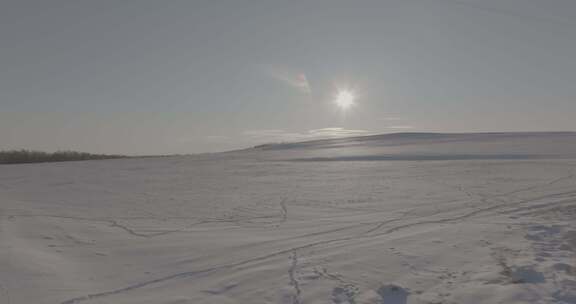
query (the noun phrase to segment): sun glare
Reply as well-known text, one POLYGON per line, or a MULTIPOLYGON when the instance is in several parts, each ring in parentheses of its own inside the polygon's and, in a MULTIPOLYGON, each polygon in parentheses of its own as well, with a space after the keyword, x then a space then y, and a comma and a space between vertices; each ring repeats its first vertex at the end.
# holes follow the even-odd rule
POLYGON ((337 94, 334 101, 337 106, 342 110, 346 110, 355 104, 355 101, 356 97, 352 91, 348 90, 339 90, 337 94))

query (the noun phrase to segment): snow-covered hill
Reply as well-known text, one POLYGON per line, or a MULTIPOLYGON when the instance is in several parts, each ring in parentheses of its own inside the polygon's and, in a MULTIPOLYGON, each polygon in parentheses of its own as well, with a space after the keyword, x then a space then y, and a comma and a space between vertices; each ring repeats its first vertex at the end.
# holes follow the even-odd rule
POLYGON ((447 304, 506 303, 576 303, 576 133, 505 133, 449 134, 406 133, 261 146, 253 149, 209 155, 2 166, 0 170, 0 302, 12 304, 137 303, 161 304, 206 303, 279 303, 290 304, 321 303, 447 304))
POLYGON ((292 151, 287 157, 293 160, 332 161, 355 160, 460 160, 483 159, 507 159, 572 158, 576 157, 576 132, 526 133, 459 133, 449 134, 435 133, 401 133, 334 139, 318 140, 306 142, 262 145, 257 150, 266 151, 266 155, 275 155, 270 151, 292 151))

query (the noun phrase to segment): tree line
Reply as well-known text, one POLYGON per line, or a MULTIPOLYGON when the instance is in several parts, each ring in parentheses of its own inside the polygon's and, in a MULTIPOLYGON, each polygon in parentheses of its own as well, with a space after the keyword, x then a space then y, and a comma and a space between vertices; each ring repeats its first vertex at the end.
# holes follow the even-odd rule
POLYGON ((82 160, 98 160, 107 159, 124 158, 129 157, 124 155, 95 154, 82 152, 70 151, 47 152, 21 149, 23 150, 0 151, 0 164, 36 163, 45 162, 79 161, 82 160))

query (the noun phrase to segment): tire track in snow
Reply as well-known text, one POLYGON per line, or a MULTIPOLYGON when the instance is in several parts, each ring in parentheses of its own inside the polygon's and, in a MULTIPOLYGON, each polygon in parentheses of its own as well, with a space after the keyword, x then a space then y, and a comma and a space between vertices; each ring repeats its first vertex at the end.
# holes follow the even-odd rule
POLYGON ((285 198, 281 200, 279 204, 280 204, 281 210, 281 216, 282 222, 286 222, 288 217, 288 210, 286 204, 286 202, 287 198, 285 198))
POLYGON ((278 256, 288 254, 300 249, 305 249, 319 245, 352 239, 353 237, 348 237, 346 238, 336 239, 320 241, 275 252, 262 256, 233 263, 212 267, 206 269, 194 271, 187 271, 151 280, 145 281, 124 287, 104 292, 96 293, 74 298, 61 302, 61 304, 74 304, 90 300, 114 295, 133 290, 142 288, 150 285, 181 278, 192 277, 197 275, 204 274, 221 270, 239 267, 248 264, 264 260, 278 256))
POLYGON ((391 223, 403 220, 414 210, 412 209, 411 209, 407 211, 399 218, 396 218, 384 221, 378 223, 378 225, 372 228, 365 232, 363 233, 365 234, 369 234, 380 229, 386 225, 391 223))
POLYGON ((558 177, 547 182, 542 184, 538 184, 533 186, 517 189, 509 192, 493 195, 496 197, 513 195, 521 192, 525 192, 552 185, 567 180, 576 178, 576 174, 571 174, 564 176, 558 177))
POLYGON ((306 249, 317 246, 346 241, 376 236, 378 235, 366 236, 367 235, 359 236, 355 235, 353 236, 344 237, 333 239, 323 240, 302 245, 271 253, 270 254, 234 263, 217 266, 201 270, 183 272, 151 280, 138 283, 114 290, 104 292, 91 294, 74 298, 61 302, 61 304, 74 304, 90 300, 114 295, 129 291, 138 289, 162 282, 205 274, 220 270, 234 268, 248 264, 264 260, 278 256, 293 253, 299 250, 306 249))
POLYGON ((294 287, 295 293, 292 300, 292 304, 301 304, 301 290, 298 279, 297 279, 295 275, 298 265, 298 259, 297 252, 298 251, 294 250, 290 257, 291 261, 291 264, 288 273, 290 281, 290 285, 294 287))
MULTIPOLYGON (((313 242, 278 251, 265 255, 237 262, 195 271, 188 271, 130 285, 126 287, 104 292, 81 296, 60 303, 62 304, 74 304, 93 299, 110 296, 137 289, 162 282, 204 274, 221 270, 234 268, 252 263, 287 254, 293 253, 300 250, 323 245, 354 240, 370 239, 376 237, 385 236, 400 230, 423 225, 448 223, 457 222, 485 212, 514 207, 546 198, 547 196, 544 196, 533 199, 529 199, 514 203, 510 203, 503 205, 496 205, 484 208, 476 209, 461 215, 446 218, 409 223, 393 227, 381 233, 373 234, 366 232, 359 235, 355 235, 313 242)), ((382 222, 376 222, 378 228, 383 227, 382 222)), ((487 202, 487 199, 484 198, 481 200, 487 202)), ((374 223, 364 223, 364 225, 369 224, 376 224, 374 223)), ((371 229, 370 233, 377 229, 371 229)), ((393 219, 389 221, 400 220, 398 219, 393 219)), ((549 196, 555 196, 554 193, 549 196)))
MULTIPOLYGON (((551 206, 555 204, 561 204, 574 201, 574 197, 569 195, 570 199, 553 202, 547 202, 539 205, 519 207, 526 204, 552 197, 557 197, 557 194, 553 194, 530 199, 522 200, 522 201, 491 206, 484 208, 480 208, 459 216, 448 218, 433 220, 410 223, 390 228, 383 233, 375 234, 373 236, 384 235, 406 228, 428 224, 440 224, 460 221, 482 213, 500 209, 512 208, 511 210, 500 212, 500 214, 514 213, 520 211, 533 208, 541 208, 545 206, 551 206)), ((488 203, 488 198, 482 198, 481 201, 488 203)))
MULTIPOLYGON (((151 238, 179 232, 188 232, 188 228, 205 224, 216 223, 235 223, 239 226, 241 222, 259 219, 277 218, 277 215, 269 216, 256 216, 246 219, 229 219, 223 218, 203 219, 195 223, 187 225, 185 229, 178 229, 152 233, 142 233, 126 225, 122 224, 116 218, 92 218, 60 215, 40 214, 10 214, 4 216, 11 217, 42 217, 73 220, 107 224, 111 227, 117 228, 122 230, 133 236, 145 238, 151 238)), ((288 210, 285 203, 288 198, 284 198, 280 203, 280 223, 287 221, 288 215, 288 210)), ((152 217, 137 217, 135 218, 121 218, 124 219, 155 219, 152 217)), ((176 219, 192 219, 185 217, 176 217, 176 219)))
MULTIPOLYGON (((307 249, 312 247, 334 243, 373 237, 388 234, 401 229, 422 224, 428 224, 438 222, 436 221, 427 221, 398 226, 380 234, 368 235, 364 234, 325 240, 310 243, 299 246, 286 249, 262 256, 238 262, 195 271, 189 271, 175 274, 159 278, 130 285, 126 287, 104 292, 86 295, 74 298, 60 303, 63 304, 74 304, 97 298, 106 297, 141 288, 151 285, 171 280, 196 276, 194 275, 204 274, 220 270, 233 268, 256 262, 261 261, 281 255, 293 253, 298 250, 307 249)), ((443 219, 442 222, 447 222, 452 219, 443 219)), ((466 217, 471 216, 472 215, 468 214, 464 216, 466 217)), ((465 217, 461 217, 457 217, 458 220, 465 217)), ((473 212, 478 214, 478 211, 473 212)))
POLYGON ((155 233, 148 233, 150 234, 141 233, 125 225, 119 223, 116 219, 94 218, 77 217, 73 216, 55 215, 47 215, 25 214, 12 214, 10 215, 5 215, 8 217, 43 217, 50 218, 65 219, 79 221, 108 224, 111 227, 117 228, 122 230, 133 236, 140 237, 149 238, 157 236, 165 235, 171 233, 185 231, 183 230, 172 230, 155 233))

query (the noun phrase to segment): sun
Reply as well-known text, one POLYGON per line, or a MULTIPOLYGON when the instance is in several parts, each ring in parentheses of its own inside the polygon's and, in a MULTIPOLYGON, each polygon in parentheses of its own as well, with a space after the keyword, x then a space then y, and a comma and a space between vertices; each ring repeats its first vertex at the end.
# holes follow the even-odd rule
POLYGON ((351 106, 355 105, 355 100, 356 98, 355 93, 349 90, 339 90, 336 95, 334 102, 341 110, 346 110, 350 108, 351 106))

